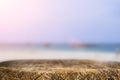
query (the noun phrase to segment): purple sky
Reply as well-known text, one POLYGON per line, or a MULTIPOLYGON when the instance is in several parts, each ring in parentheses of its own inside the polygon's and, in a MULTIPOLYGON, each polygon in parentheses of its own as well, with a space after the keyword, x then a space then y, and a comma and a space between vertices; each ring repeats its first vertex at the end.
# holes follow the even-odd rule
POLYGON ((31 42, 35 43, 42 42, 56 42, 54 43, 61 42, 67 42, 74 41, 92 43, 120 43, 120 4, 120 0, 0 0, 0 42, 19 42, 31 42))

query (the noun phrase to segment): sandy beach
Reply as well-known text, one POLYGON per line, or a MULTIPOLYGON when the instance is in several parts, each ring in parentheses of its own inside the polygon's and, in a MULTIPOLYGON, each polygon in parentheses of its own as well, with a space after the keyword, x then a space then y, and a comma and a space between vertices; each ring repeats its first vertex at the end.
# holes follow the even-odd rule
POLYGON ((56 80, 120 80, 120 60, 119 55, 116 54, 111 52, 101 52, 83 51, 67 51, 59 50, 61 51, 55 50, 33 50, 35 49, 27 50, 28 49, 21 50, 19 49, 15 50, 11 49, 7 50, 3 49, 5 50, 0 50, 0 79, 3 80, 10 80, 8 79, 15 80, 56 80))
POLYGON ((105 61, 120 61, 120 56, 115 53, 105 52, 96 52, 88 51, 90 52, 84 51, 65 51, 49 50, 0 50, 0 61, 16 60, 23 59, 81 59, 79 60, 84 59, 90 60, 105 61))

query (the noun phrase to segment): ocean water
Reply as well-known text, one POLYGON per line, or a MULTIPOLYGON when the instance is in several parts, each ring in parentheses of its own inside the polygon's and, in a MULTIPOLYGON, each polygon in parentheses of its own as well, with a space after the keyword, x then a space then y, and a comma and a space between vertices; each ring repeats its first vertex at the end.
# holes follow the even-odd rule
POLYGON ((82 51, 87 52, 102 52, 100 53, 105 52, 110 53, 108 52, 112 53, 116 53, 120 52, 120 45, 119 44, 115 44, 113 45, 101 45, 91 46, 77 47, 71 47, 67 45, 59 45, 55 46, 57 45, 49 46, 43 46, 39 45, 29 46, 0 46, 0 50, 16 50, 14 51, 19 50, 29 50, 27 51, 32 50, 39 50, 43 51, 41 50, 46 51, 80 51, 84 52, 82 51))
POLYGON ((14 60, 21 59, 84 59, 106 61, 120 61, 120 45, 102 45, 92 46, 76 47, 71 47, 66 45, 62 45, 56 46, 57 45, 51 46, 45 46, 36 45, 32 46, 1 46, 0 49, 0 61, 14 60))
POLYGON ((40 45, 32 46, 0 46, 0 50, 4 49, 9 50, 14 50, 12 49, 17 50, 49 50, 47 51, 51 50, 64 51, 86 51, 90 52, 88 51, 102 52, 115 52, 120 51, 120 45, 118 44, 114 44, 112 45, 101 45, 91 46, 77 47, 73 47, 66 45, 59 45, 55 46, 57 45, 47 46, 40 45))

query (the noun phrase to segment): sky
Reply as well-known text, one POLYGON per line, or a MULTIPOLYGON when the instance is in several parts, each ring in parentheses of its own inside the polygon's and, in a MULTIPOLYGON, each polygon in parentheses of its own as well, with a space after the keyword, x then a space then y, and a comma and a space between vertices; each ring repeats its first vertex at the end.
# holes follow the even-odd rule
POLYGON ((28 42, 33 43, 40 43, 44 42, 59 43, 77 42, 84 43, 120 43, 120 0, 0 0, 0 43, 24 43, 28 42))

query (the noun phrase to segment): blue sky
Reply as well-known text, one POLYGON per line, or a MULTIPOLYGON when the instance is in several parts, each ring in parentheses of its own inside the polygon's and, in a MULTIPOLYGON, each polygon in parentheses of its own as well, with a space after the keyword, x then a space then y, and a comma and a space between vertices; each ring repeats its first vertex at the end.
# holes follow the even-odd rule
POLYGON ((93 43, 120 43, 120 16, 120 0, 4 0, 0 0, 0 42, 29 42, 33 43, 46 42, 54 42, 56 43, 78 41, 76 42, 93 43))

